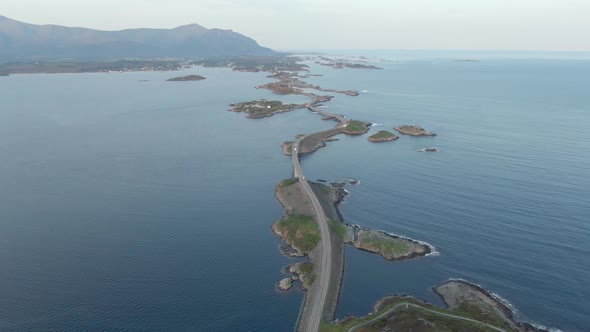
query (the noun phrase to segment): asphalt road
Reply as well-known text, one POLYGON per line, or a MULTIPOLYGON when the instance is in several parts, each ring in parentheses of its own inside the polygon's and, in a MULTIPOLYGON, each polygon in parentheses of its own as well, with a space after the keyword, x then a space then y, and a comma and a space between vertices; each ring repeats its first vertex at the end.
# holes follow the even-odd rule
POLYGON ((314 271, 318 286, 313 288, 315 294, 308 294, 308 300, 306 304, 309 308, 309 317, 302 317, 303 331, 319 331, 321 321, 329 288, 331 272, 331 257, 332 259, 330 235, 327 219, 317 197, 309 185, 303 174, 298 156, 300 138, 293 143, 292 155, 294 170, 294 176, 299 178, 301 185, 312 204, 315 214, 315 218, 320 230, 320 239, 321 237, 319 260, 315 262, 314 271))
MULTIPOLYGON (((306 305, 309 308, 304 313, 300 319, 300 327, 303 331, 310 332, 314 332, 319 331, 330 284, 332 252, 331 242, 328 221, 317 197, 311 188, 304 175, 299 160, 299 156, 300 142, 305 136, 296 140, 292 145, 292 157, 294 173, 294 177, 298 178, 304 191, 312 204, 315 215, 315 219, 320 231, 320 239, 318 260, 314 262, 314 273, 317 277, 313 287, 308 291, 306 305), (306 317, 305 313, 308 313, 306 317)), ((306 105, 311 110, 323 115, 333 117, 339 122, 338 126, 345 126, 347 120, 342 116, 326 112, 312 105, 313 101, 306 105)))

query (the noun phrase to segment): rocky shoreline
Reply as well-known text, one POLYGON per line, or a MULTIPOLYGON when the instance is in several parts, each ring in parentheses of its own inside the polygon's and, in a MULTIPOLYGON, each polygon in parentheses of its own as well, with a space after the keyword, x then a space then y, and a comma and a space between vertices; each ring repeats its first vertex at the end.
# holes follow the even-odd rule
POLYGON ((352 245, 358 249, 381 255, 385 259, 391 261, 409 259, 426 256, 433 252, 433 247, 422 242, 399 236, 393 235, 383 231, 366 228, 355 225, 346 224, 347 231, 345 243, 352 245), (388 251, 388 247, 396 247, 388 251))
MULTIPOLYGON (((486 289, 481 286, 463 279, 451 279, 432 289, 438 295, 449 309, 454 310, 460 309, 466 305, 473 304, 480 308, 487 308, 490 312, 484 315, 490 316, 494 313, 498 314, 511 329, 524 332, 549 332, 547 329, 538 327, 526 322, 516 321, 514 311, 505 301, 492 292, 486 289)), ((479 309, 483 311, 487 309, 479 309)))

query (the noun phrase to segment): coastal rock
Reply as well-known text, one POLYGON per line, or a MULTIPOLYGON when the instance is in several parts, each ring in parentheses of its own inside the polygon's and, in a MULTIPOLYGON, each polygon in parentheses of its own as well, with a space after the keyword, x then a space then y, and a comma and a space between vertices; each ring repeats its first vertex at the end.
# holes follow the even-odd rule
POLYGON ((497 326, 500 326, 508 329, 525 332, 547 332, 546 330, 535 327, 527 323, 515 321, 513 309, 502 299, 496 295, 480 286, 464 280, 454 279, 446 282, 433 289, 443 300, 450 310, 469 313, 472 318, 497 326))
POLYGON ((314 267, 313 263, 309 262, 300 262, 295 264, 294 264, 289 267, 289 273, 291 273, 295 276, 291 278, 293 281, 297 280, 301 280, 301 286, 303 290, 308 290, 313 282, 314 280, 313 271, 314 267))
POLYGON ((291 155, 292 153, 292 146, 293 142, 289 141, 286 141, 280 144, 281 148, 282 149, 284 154, 287 155, 291 155))
POLYGON ((417 125, 402 125, 404 126, 400 126, 393 128, 401 134, 405 135, 414 136, 436 136, 436 134, 432 133, 417 125))
POLYGON ((289 290, 292 286, 292 280, 289 276, 289 278, 285 278, 279 281, 278 286, 279 289, 283 291, 289 290))
POLYGON ((438 152, 438 149, 434 148, 422 148, 424 149, 419 149, 418 152, 438 152))

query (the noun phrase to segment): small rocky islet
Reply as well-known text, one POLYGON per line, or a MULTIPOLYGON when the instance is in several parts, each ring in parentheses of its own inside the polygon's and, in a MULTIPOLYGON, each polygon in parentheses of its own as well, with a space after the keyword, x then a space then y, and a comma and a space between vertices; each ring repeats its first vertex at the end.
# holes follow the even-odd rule
POLYGON ((404 125, 393 128, 398 132, 403 135, 416 136, 416 137, 421 136, 430 136, 428 137, 436 136, 436 134, 428 131, 421 127, 422 126, 414 125, 404 125))

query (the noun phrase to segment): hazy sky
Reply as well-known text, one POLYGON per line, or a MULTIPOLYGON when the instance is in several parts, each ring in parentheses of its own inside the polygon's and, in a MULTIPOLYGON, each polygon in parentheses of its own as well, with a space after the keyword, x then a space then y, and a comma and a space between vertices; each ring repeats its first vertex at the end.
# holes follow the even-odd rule
POLYGON ((56 24, 110 30, 141 27, 169 28, 188 23, 198 23, 208 28, 232 29, 255 39, 261 44, 276 49, 457 49, 514 50, 579 50, 590 51, 590 0, 241 0, 1 0, 0 15, 35 24, 56 24))

